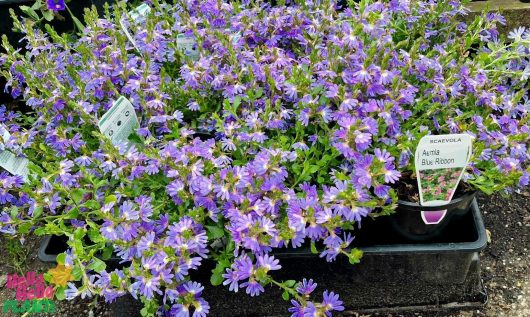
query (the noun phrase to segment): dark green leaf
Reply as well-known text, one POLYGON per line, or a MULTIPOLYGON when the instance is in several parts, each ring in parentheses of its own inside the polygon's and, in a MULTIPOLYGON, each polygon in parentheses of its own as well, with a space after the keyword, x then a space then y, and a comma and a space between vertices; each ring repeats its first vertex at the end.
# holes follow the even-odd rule
POLYGON ((223 237, 225 232, 223 228, 220 228, 216 226, 206 226, 208 232, 207 233, 208 237, 211 239, 217 239, 223 237))

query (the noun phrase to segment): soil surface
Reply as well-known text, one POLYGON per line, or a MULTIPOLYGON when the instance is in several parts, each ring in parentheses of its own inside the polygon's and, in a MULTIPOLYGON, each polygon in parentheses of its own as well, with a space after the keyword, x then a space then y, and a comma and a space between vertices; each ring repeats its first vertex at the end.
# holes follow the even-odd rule
MULTIPOLYGON (((485 307, 476 306, 474 310, 460 310, 456 307, 452 309, 431 307, 431 311, 408 311, 377 313, 344 312, 344 316, 351 316, 420 317, 456 316, 469 317, 495 317, 499 316, 522 317, 530 316, 530 192, 527 188, 524 192, 507 197, 496 195, 489 197, 482 194, 478 196, 479 207, 483 214, 490 238, 490 242, 487 248, 481 254, 482 277, 488 294, 489 300, 485 307)), ((139 316, 138 307, 128 300, 120 301, 126 304, 119 306, 106 304, 100 300, 88 299, 83 300, 79 299, 72 301, 55 301, 56 307, 56 312, 52 314, 41 314, 37 316, 62 316, 66 317, 87 316, 102 317, 111 316, 130 317, 139 316)), ((8 300, 15 298, 15 291, 6 288, 6 274, 16 273, 16 269, 12 265, 12 255, 8 250, 5 239, 0 241, 0 307, 8 300)), ((37 251, 40 243, 40 239, 32 239, 25 242, 29 255, 21 266, 21 270, 28 271, 45 272, 56 265, 41 263, 37 257, 37 251)), ((21 314, 6 314, 0 309, 0 316, 21 316, 21 314)), ((279 303, 263 302, 262 304, 272 307, 279 303)), ((238 305, 229 301, 226 305, 238 305)))

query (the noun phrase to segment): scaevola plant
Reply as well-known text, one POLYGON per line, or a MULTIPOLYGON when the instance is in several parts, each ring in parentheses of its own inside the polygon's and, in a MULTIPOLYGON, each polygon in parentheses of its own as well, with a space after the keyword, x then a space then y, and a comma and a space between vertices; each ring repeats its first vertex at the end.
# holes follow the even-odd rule
POLYGON ((11 133, 4 148, 30 161, 28 179, 2 173, 0 231, 13 236, 56 234, 69 236, 69 250, 58 257, 58 261, 73 268, 75 281, 57 291, 58 297, 74 298, 101 295, 109 302, 129 292, 144 302, 143 315, 205 316, 210 308, 202 296, 203 286, 188 277, 208 258, 217 262, 210 281, 257 297, 269 285, 282 288, 293 316, 321 316, 345 309, 336 293, 325 290, 321 299, 312 295, 317 285, 311 280, 275 281, 273 272, 282 268, 274 253, 278 248, 306 246, 329 262, 344 255, 357 264, 363 253, 355 248, 354 235, 363 218, 392 214, 399 196, 398 186, 413 170, 413 152, 421 137, 430 134, 465 133, 474 136, 473 155, 463 181, 487 193, 516 190, 528 184, 528 91, 530 32, 519 28, 502 40, 495 27, 505 19, 495 13, 479 16, 469 26, 459 20, 466 11, 458 1, 361 1, 342 8, 332 1, 306 1, 276 7, 261 3, 202 1, 150 2, 151 9, 142 20, 132 21, 123 2, 100 18, 94 10, 86 13, 84 30, 75 41, 48 28, 44 34, 30 22, 16 21, 16 26, 26 33, 27 50, 17 52, 5 40, 1 74, 7 78, 10 94, 25 101, 32 111, 24 114, 0 111, 0 120, 11 133), (132 101, 140 126, 123 142, 113 144, 99 129, 98 122, 121 95, 132 101), (104 260, 114 252, 124 261, 124 268, 108 272, 104 260), (183 43, 196 50, 192 58, 183 43))

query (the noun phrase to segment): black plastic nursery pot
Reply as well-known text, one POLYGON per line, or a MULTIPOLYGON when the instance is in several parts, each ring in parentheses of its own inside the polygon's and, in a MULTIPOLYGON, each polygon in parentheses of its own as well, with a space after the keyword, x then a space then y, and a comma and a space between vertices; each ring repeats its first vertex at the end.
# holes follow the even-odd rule
MULTIPOLYGON (((326 289, 338 293, 347 311, 369 313, 382 312, 417 311, 448 309, 477 309, 485 303, 486 299, 480 276, 480 260, 479 253, 487 244, 486 230, 477 204, 474 199, 471 204, 470 212, 464 214, 459 218, 450 218, 443 231, 436 237, 421 241, 408 239, 395 230, 391 223, 378 220, 363 219, 361 230, 354 230, 355 237, 354 245, 362 249, 364 254, 359 264, 351 265, 345 257, 339 257, 335 262, 329 263, 308 250, 292 249, 275 253, 282 267, 274 277, 278 280, 312 278, 318 285, 317 290, 321 292, 326 289)), ((198 276, 197 279, 205 285, 204 297, 209 302, 212 316, 285 316, 290 303, 281 300, 281 291, 277 288, 269 288, 258 297, 251 297, 241 290, 237 293, 230 292, 223 286, 211 287, 208 276, 198 276)))
POLYGON ((408 239, 419 241, 431 239, 443 234, 445 228, 452 221, 457 221, 470 212, 471 206, 477 191, 470 191, 464 193, 447 204, 438 206, 423 206, 418 203, 400 200, 396 209, 396 213, 387 217, 380 219, 390 223, 395 231, 404 237, 408 239), (446 210, 444 217, 437 224, 428 224, 424 221, 424 217, 428 217, 428 214, 441 214, 439 213, 446 210))

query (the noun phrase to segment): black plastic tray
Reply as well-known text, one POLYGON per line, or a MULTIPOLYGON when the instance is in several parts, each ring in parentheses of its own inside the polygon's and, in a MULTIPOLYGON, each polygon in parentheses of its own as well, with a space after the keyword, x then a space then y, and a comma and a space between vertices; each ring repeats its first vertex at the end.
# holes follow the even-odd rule
MULTIPOLYGON (((287 249, 275 252, 275 256, 280 259, 282 269, 273 275, 278 280, 311 278, 319 284, 317 290, 321 292, 326 289, 339 293, 346 309, 350 311, 373 313, 406 310, 424 311, 457 307, 461 309, 476 309, 484 304, 487 298, 480 277, 480 259, 479 252, 486 247, 487 239, 485 228, 477 203, 473 201, 470 212, 458 220, 452 219, 443 234, 427 241, 419 241, 408 240, 394 230, 390 224, 381 218, 374 221, 367 219, 363 220, 361 229, 353 232, 355 236, 354 245, 365 252, 360 264, 351 265, 345 257, 338 257, 335 262, 329 263, 310 252, 309 248, 287 249)), ((281 291, 274 287, 268 288, 265 293, 256 298, 248 296, 242 289, 237 293, 229 292, 227 288, 222 286, 216 287, 211 286, 207 274, 198 274, 192 277, 205 285, 204 297, 210 304, 211 316, 285 316, 289 303, 281 300, 281 291)), ((203 265, 214 267, 214 263, 207 263, 203 265)), ((203 267, 200 272, 205 272, 208 267, 203 267)))
MULTIPOLYGON (((40 261, 47 263, 56 263, 56 259, 57 255, 66 251, 68 247, 67 243, 68 237, 64 236, 49 235, 44 237, 44 238, 41 242, 38 252, 38 257, 40 261)), ((109 265, 114 266, 119 266, 122 259, 118 257, 113 254, 110 259, 104 261, 109 265)))
MULTIPOLYGON (((486 247, 487 239, 485 227, 476 201, 472 202, 470 211, 459 220, 452 219, 446 228, 445 233, 428 241, 419 242, 408 240, 394 230, 390 224, 381 218, 376 220, 364 219, 360 230, 355 230, 354 246, 363 250, 364 254, 360 264, 351 265, 345 257, 338 257, 335 262, 329 263, 310 252, 309 248, 275 250, 274 254, 279 260, 283 268, 273 275, 278 280, 313 278, 318 284, 318 289, 321 293, 325 289, 339 293, 346 309, 352 311, 372 313, 406 310, 424 311, 457 307, 461 309, 476 309, 482 306, 487 298, 481 281, 479 252, 486 247)), ((204 297, 209 302, 211 316, 285 316, 290 303, 281 300, 281 290, 270 287, 260 297, 250 297, 241 290, 237 293, 230 292, 225 286, 213 287, 210 283, 210 270, 216 266, 213 261, 205 261, 199 272, 192 272, 192 279, 200 282, 205 286, 204 297)), ((55 261, 56 254, 65 251, 66 245, 53 244, 53 238, 47 238, 42 244, 38 257, 44 261, 55 261)))

